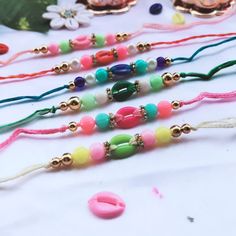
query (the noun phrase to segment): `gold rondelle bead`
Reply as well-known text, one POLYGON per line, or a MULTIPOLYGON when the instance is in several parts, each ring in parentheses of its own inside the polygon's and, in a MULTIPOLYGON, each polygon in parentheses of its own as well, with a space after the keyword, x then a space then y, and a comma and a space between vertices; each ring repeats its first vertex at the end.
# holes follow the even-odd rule
POLYGON ((48 52, 48 47, 46 46, 42 46, 40 49, 41 52, 45 54, 48 52))
POLYGON ((190 133, 192 129, 190 125, 189 124, 185 124, 181 126, 181 129, 184 134, 189 134, 190 133))
POLYGON ((65 102, 61 102, 59 106, 60 110, 62 111, 66 111, 68 108, 68 104, 65 102))
POLYGON ((64 72, 67 72, 68 71, 70 66, 69 67, 69 63, 65 62, 63 62, 60 67, 64 72))
POLYGON ((177 126, 179 125, 175 125, 170 128, 172 137, 175 137, 176 138, 180 136, 182 132, 181 127, 177 126))
POLYGON ((53 168, 59 168, 61 165, 61 159, 57 157, 55 158, 53 158, 50 163, 50 166, 53 168))
POLYGON ((60 66, 57 65, 53 67, 53 69, 58 75, 61 71, 60 66))
POLYGON ((164 73, 162 76, 164 85, 169 86, 171 86, 173 83, 173 78, 172 74, 167 72, 168 73, 164 73))
POLYGON ((78 128, 77 123, 75 122, 70 122, 69 125, 69 129, 71 132, 75 132, 78 128))
POLYGON ((71 166, 73 162, 73 161, 72 157, 70 153, 65 153, 64 155, 63 153, 62 160, 62 164, 66 167, 71 166))
POLYGON ((76 87, 74 82, 72 81, 71 81, 68 83, 69 87, 70 90, 74 90, 76 87))
POLYGON ((167 57, 165 59, 165 63, 168 67, 171 63, 171 58, 167 57))
POLYGON ((40 52, 39 48, 34 48, 33 51, 35 54, 39 54, 40 52))
POLYGON ((179 109, 181 105, 180 101, 174 100, 176 101, 172 101, 171 104, 173 109, 175 110, 179 109))
POLYGON ((69 106, 71 110, 79 110, 81 106, 81 102, 79 98, 80 97, 71 97, 68 101, 68 106, 69 106))
POLYGON ((174 81, 178 81, 180 78, 180 74, 176 72, 174 73, 173 74, 173 79, 174 81))

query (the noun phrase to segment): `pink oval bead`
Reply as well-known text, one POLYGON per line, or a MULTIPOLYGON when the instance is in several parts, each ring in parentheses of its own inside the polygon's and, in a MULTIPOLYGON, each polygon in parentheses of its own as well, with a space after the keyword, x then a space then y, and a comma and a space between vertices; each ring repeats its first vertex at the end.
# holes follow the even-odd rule
POLYGON ((50 44, 48 47, 49 52, 53 55, 55 55, 59 54, 59 46, 58 45, 53 43, 54 44, 50 44))
POLYGON ((122 60, 123 59, 127 58, 128 54, 128 50, 126 46, 122 45, 118 46, 117 46, 116 50, 118 55, 118 59, 122 60))
POLYGON ((85 116, 81 118, 80 123, 79 123, 82 130, 86 133, 91 133, 94 129, 95 125, 95 121, 92 117, 88 116, 85 116))
POLYGON ((104 144, 100 143, 95 143, 91 145, 90 148, 90 153, 92 160, 96 162, 100 162, 105 160, 105 152, 106 154, 104 144))
POLYGON ((88 202, 89 209, 90 209, 92 213, 99 217, 106 219, 109 219, 117 217, 123 213, 125 209, 126 206, 124 201, 117 195, 113 193, 109 192, 102 192, 95 194, 88 202))
POLYGON ((91 44, 91 42, 90 37, 86 36, 79 36, 71 43, 73 43, 73 47, 76 49, 83 49, 90 48, 91 44))
POLYGON ((150 130, 145 130, 147 131, 143 131, 141 134, 142 139, 144 144, 144 148, 151 148, 155 146, 156 145, 156 141, 155 134, 154 132, 150 130))
POLYGON ((166 101, 163 101, 159 102, 157 106, 158 108, 158 116, 161 118, 166 118, 171 116, 172 112, 172 106, 170 102, 166 101))
POLYGON ((107 45, 114 45, 116 42, 116 38, 114 34, 110 34, 106 35, 106 41, 107 45))
POLYGON ((83 68, 87 70, 87 69, 91 69, 93 66, 93 61, 91 56, 87 55, 83 55, 80 60, 80 62, 83 67, 83 68))
POLYGON ((116 115, 118 118, 116 120, 117 126, 120 128, 125 128, 123 129, 130 128, 137 126, 140 122, 141 120, 141 116, 136 116, 138 108, 134 107, 128 106, 130 107, 124 107, 118 110, 116 114, 116 115))

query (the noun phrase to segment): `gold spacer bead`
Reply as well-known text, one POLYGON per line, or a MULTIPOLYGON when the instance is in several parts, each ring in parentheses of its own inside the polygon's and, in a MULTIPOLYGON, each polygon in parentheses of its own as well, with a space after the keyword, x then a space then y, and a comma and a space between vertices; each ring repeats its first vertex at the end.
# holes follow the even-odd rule
POLYGON ((142 43, 138 43, 137 46, 137 48, 139 52, 143 52, 145 49, 145 45, 142 43))
POLYGON ((50 167, 55 168, 55 169, 60 167, 62 162, 61 163, 61 159, 57 157, 56 157, 52 159, 50 163, 50 167))
POLYGON ((117 33, 115 37, 117 42, 121 42, 123 38, 121 33, 117 33))
POLYGON ((69 63, 65 62, 63 62, 60 67, 60 69, 64 71, 65 72, 67 72, 68 71, 70 67, 69 63))
POLYGON ((48 52, 48 47, 47 46, 43 46, 39 49, 40 51, 41 52, 45 54, 48 52))
POLYGON ((63 154, 63 155, 61 159, 62 164, 66 167, 67 167, 71 166, 73 162, 72 155, 70 153, 67 153, 63 154))
POLYGON ((59 105, 60 110, 62 111, 66 111, 68 108, 68 104, 65 102, 61 102, 59 105))
POLYGON ((74 96, 76 97, 71 97, 68 101, 68 106, 69 106, 71 110, 79 110, 81 106, 81 102, 79 98, 80 97, 78 97, 74 96))
POLYGON ((68 126, 69 126, 69 130, 72 132, 75 132, 78 128, 77 123, 75 122, 70 122, 68 126))
POLYGON ((181 126, 181 131, 185 134, 189 134, 191 132, 192 128, 189 124, 185 124, 181 126))
POLYGON ((174 74, 173 72, 173 80, 175 81, 179 81, 180 79, 181 78, 179 73, 175 72, 174 74))
POLYGON ((39 54, 40 53, 40 49, 38 48, 34 48, 33 51, 35 54, 39 54))
POLYGON ((71 81, 68 83, 69 87, 70 90, 74 90, 76 87, 74 82, 72 81, 71 81))
POLYGON ((181 127, 177 126, 179 125, 175 125, 170 128, 172 137, 176 138, 181 136, 182 132, 181 127))
POLYGON ((145 43, 145 48, 146 50, 150 50, 151 48, 151 44, 149 43, 145 43))
POLYGON ((53 71, 55 71, 58 75, 61 71, 60 66, 57 65, 53 67, 53 71))
POLYGON ((162 76, 163 82, 165 86, 171 86, 173 83, 173 78, 172 74, 167 72, 168 73, 164 73, 162 76))
POLYGON ((127 33, 123 33, 122 36, 123 40, 127 40, 129 36, 127 33))
POLYGON ((91 41, 93 46, 96 45, 96 35, 93 33, 91 36, 91 41))
POLYGON ((167 57, 165 59, 165 63, 168 67, 170 65, 172 61, 171 62, 171 58, 167 57))
POLYGON ((176 101, 172 101, 171 104, 173 109, 176 110, 180 108, 181 106, 181 105, 180 101, 174 100, 176 101))

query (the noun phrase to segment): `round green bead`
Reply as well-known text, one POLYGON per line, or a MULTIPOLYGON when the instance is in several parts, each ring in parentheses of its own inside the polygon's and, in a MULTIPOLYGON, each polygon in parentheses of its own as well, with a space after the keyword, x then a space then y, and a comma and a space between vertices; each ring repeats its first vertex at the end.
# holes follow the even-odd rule
POLYGON ((157 91, 163 88, 163 86, 164 86, 162 77, 159 75, 152 75, 150 78, 150 82, 151 88, 155 91, 157 91))
POLYGON ((108 128, 110 124, 110 116, 105 113, 102 113, 98 114, 95 118, 96 125, 97 125, 99 129, 103 130, 108 128))
POLYGON ((147 70, 148 64, 146 61, 142 60, 137 60, 135 63, 135 70, 138 75, 141 75, 146 74, 147 70))
POLYGON ((90 94, 86 94, 82 96, 81 101, 85 109, 86 110, 90 110, 96 107, 96 100, 94 95, 90 94))
POLYGON ((97 35, 95 36, 96 42, 96 46, 99 47, 103 47, 105 44, 105 37, 102 35, 97 35))
POLYGON ((108 74, 107 70, 106 70, 102 68, 100 69, 98 69, 95 74, 96 79, 98 83, 103 83, 107 82, 108 78, 108 74))
POLYGON ((130 143, 131 138, 132 140, 132 136, 130 135, 125 134, 121 134, 113 137, 110 142, 111 145, 115 145, 116 147, 111 153, 111 159, 120 159, 128 157, 132 155, 136 152, 136 146, 131 144, 130 143))
POLYGON ((69 41, 62 41, 61 43, 60 41, 59 47, 61 51, 61 53, 64 53, 62 54, 67 53, 71 51, 71 47, 69 41))
POLYGON ((151 103, 146 105, 145 106, 144 108, 147 113, 147 116, 149 120, 152 120, 156 118, 157 114, 157 106, 154 104, 151 103))

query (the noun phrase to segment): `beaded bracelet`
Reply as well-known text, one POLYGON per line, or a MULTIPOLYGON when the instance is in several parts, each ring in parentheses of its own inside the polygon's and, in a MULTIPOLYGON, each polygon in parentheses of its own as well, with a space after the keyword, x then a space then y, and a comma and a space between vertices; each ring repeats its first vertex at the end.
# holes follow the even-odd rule
POLYGON ((110 50, 105 50, 99 51, 93 55, 83 55, 80 59, 76 58, 69 62, 63 62, 59 65, 57 65, 50 69, 43 70, 38 72, 32 73, 27 74, 23 73, 15 75, 4 76, 0 76, 0 80, 15 79, 19 78, 21 79, 25 78, 29 79, 49 75, 66 73, 72 71, 77 72, 83 70, 87 70, 97 66, 107 65, 117 60, 121 60, 125 59, 130 56, 132 56, 138 53, 143 53, 150 50, 155 48, 156 46, 165 45, 171 45, 180 44, 194 39, 207 38, 218 38, 234 36, 236 35, 235 31, 234 33, 216 34, 198 35, 185 38, 179 40, 162 42, 143 43, 139 43, 136 45, 132 44, 128 46, 120 45, 110 50))
POLYGON ((125 101, 135 94, 145 94, 151 91, 154 92, 160 91, 162 88, 169 87, 174 85, 190 76, 192 79, 187 81, 191 82, 193 79, 203 80, 207 81, 211 79, 217 73, 224 69, 236 65, 236 60, 231 60, 217 66, 212 69, 206 74, 194 72, 187 73, 183 72, 171 74, 172 73, 164 73, 162 76, 158 75, 152 75, 149 81, 141 81, 137 80, 133 83, 126 81, 119 81, 115 83, 111 89, 107 88, 105 92, 94 95, 87 93, 80 98, 76 96, 71 97, 67 102, 62 102, 57 106, 53 106, 50 108, 45 108, 37 110, 28 116, 20 120, 0 126, 0 132, 3 132, 13 128, 40 118, 46 115, 51 114, 55 114, 59 109, 63 112, 69 110, 79 112, 82 108, 85 110, 91 110, 99 106, 103 106, 109 102, 121 102, 125 101))
POLYGON ((61 133, 65 133, 66 131, 77 132, 80 127, 80 132, 87 134, 91 134, 96 131, 102 132, 109 129, 129 129, 137 126, 145 122, 151 122, 157 119, 169 118, 173 113, 175 111, 186 106, 194 104, 202 101, 207 98, 212 99, 223 101, 228 101, 228 99, 236 98, 236 91, 231 92, 223 93, 216 93, 202 92, 196 97, 190 100, 185 101, 181 100, 175 100, 171 102, 167 101, 162 101, 157 104, 150 103, 136 107, 128 106, 120 108, 115 114, 111 113, 107 114, 105 113, 101 113, 97 114, 95 118, 86 115, 81 118, 79 122, 72 121, 67 125, 63 125, 59 128, 41 129, 31 129, 21 128, 17 129, 4 141, 0 145, 0 149, 2 149, 13 143, 21 134, 34 135, 47 135, 61 133))
POLYGON ((236 37, 232 37, 214 44, 210 44, 203 46, 198 49, 189 57, 179 57, 173 58, 165 57, 159 57, 155 59, 151 58, 145 61, 140 59, 135 62, 131 62, 130 64, 117 64, 109 68, 100 68, 96 70, 95 74, 91 73, 83 77, 79 76, 74 79, 74 81, 70 81, 69 83, 45 92, 40 95, 36 96, 27 95, 8 98, 0 100, 0 104, 5 104, 14 102, 14 104, 21 102, 37 102, 41 100, 46 98, 51 95, 60 92, 64 90, 71 91, 80 91, 86 88, 91 86, 98 85, 113 81, 121 80, 125 78, 129 78, 133 76, 138 76, 158 70, 163 69, 176 63, 185 63, 193 61, 198 54, 209 48, 216 47, 232 41, 236 40, 236 37))
POLYGON ((144 131, 139 134, 132 135, 126 134, 120 134, 112 137, 110 141, 105 141, 104 143, 98 142, 94 143, 88 148, 80 146, 75 149, 72 153, 66 153, 59 157, 54 157, 49 163, 37 164, 32 166, 13 176, 5 178, 0 179, 0 183, 2 183, 14 180, 32 172, 37 171, 41 169, 53 170, 57 170, 73 168, 81 168, 86 167, 92 164, 100 163, 106 161, 123 159, 132 156, 136 153, 149 150, 158 147, 165 146, 171 144, 174 140, 182 135, 186 134, 190 134, 192 131, 196 131, 203 128, 236 128, 236 118, 228 118, 218 121, 211 121, 203 122, 195 126, 187 124, 183 124, 182 126, 174 125, 169 128, 165 127, 160 127, 155 130, 148 130, 144 131))

